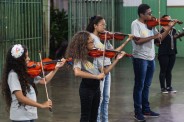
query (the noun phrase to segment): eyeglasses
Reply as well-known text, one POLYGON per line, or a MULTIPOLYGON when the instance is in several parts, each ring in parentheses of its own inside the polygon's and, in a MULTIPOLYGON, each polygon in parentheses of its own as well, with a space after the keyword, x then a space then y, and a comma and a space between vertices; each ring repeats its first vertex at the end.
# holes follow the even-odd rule
POLYGON ((104 24, 99 24, 99 26, 107 27, 106 26, 108 25, 104 24))
POLYGON ((93 44, 94 43, 94 39, 92 39, 92 40, 87 43, 89 44, 93 44))
POLYGON ((152 14, 152 12, 149 12, 144 14, 145 15, 151 16, 152 14))

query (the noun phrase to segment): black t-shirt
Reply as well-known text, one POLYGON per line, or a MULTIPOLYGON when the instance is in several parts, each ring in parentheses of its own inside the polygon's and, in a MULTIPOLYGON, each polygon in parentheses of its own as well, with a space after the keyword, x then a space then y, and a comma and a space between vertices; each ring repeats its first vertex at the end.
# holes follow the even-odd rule
MULTIPOLYGON (((173 36, 176 34, 176 30, 173 28, 161 43, 162 44, 159 44, 158 52, 158 56, 162 55, 166 55, 177 54, 176 39, 173 37, 173 42, 174 46, 172 47, 174 47, 172 50, 171 45, 171 36, 173 36)), ((164 29, 162 29, 161 32, 162 34, 164 31, 164 29)), ((159 43, 157 39, 156 42, 157 43, 159 43)))

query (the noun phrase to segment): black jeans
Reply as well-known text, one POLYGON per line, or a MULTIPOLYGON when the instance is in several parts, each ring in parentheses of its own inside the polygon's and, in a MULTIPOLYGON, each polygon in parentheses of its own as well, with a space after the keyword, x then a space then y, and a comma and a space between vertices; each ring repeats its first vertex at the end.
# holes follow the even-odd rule
POLYGON ((81 106, 81 115, 80 122, 96 122, 97 120, 98 110, 100 99, 100 82, 99 80, 91 79, 82 79, 82 81, 80 85, 79 91, 81 106))
POLYGON ((35 122, 35 120, 29 120, 17 121, 12 120, 12 122, 35 122))
POLYGON ((159 77, 161 90, 163 88, 165 88, 165 80, 166 82, 166 87, 171 87, 172 74, 172 70, 175 63, 176 55, 174 54, 172 55, 162 55, 158 57, 159 62, 160 66, 160 72, 159 77))

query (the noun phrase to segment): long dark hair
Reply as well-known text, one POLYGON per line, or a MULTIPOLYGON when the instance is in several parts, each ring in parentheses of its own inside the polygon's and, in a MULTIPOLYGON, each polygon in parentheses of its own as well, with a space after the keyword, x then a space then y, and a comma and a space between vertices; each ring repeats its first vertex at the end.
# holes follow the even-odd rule
MULTIPOLYGON (((14 58, 11 53, 11 51, 14 45, 10 47, 7 53, 5 66, 4 67, 3 75, 2 86, 2 94, 5 99, 7 111, 9 111, 12 99, 11 97, 11 93, 8 83, 8 76, 11 70, 12 70, 16 73, 17 73, 19 81, 20 81, 20 83, 24 97, 25 95, 26 97, 27 91, 30 91, 30 86, 28 80, 28 75, 26 71, 27 70, 26 59, 26 55, 27 51, 28 51, 26 47, 22 45, 22 46, 24 50, 23 54, 19 57, 18 58, 14 58)), ((20 103, 19 103, 20 105, 22 104, 20 103)))
POLYGON ((88 32, 93 33, 94 31, 94 24, 98 25, 97 24, 103 19, 104 19, 104 18, 98 15, 99 16, 94 16, 89 19, 89 23, 86 29, 88 32))
POLYGON ((81 32, 77 32, 73 37, 72 40, 67 49, 66 56, 66 58, 72 58, 73 60, 77 59, 79 60, 86 61, 88 57, 88 52, 87 45, 90 35, 90 33, 86 31, 79 31, 81 32))

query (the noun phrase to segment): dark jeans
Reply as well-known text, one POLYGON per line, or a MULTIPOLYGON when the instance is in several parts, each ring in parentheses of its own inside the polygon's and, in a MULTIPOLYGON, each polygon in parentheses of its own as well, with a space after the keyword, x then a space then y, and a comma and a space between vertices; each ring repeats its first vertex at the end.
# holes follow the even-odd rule
POLYGON ((100 99, 100 82, 99 80, 89 79, 82 79, 82 81, 80 85, 79 91, 81 106, 81 115, 80 122, 96 122, 97 120, 98 110, 100 99))
POLYGON ((154 60, 150 61, 136 58, 133 58, 133 63, 135 78, 133 95, 134 103, 135 114, 143 113, 141 112, 144 111, 149 111, 150 109, 148 98, 149 98, 149 90, 152 80, 153 75, 155 68, 155 62, 154 60))
POLYGON ((35 120, 29 120, 17 121, 12 120, 12 122, 35 122, 35 120))
POLYGON ((160 66, 160 72, 159 77, 161 90, 163 88, 165 88, 165 81, 166 83, 166 87, 171 87, 172 73, 171 74, 174 65, 175 63, 176 55, 175 54, 171 55, 160 55, 158 58, 160 66))

